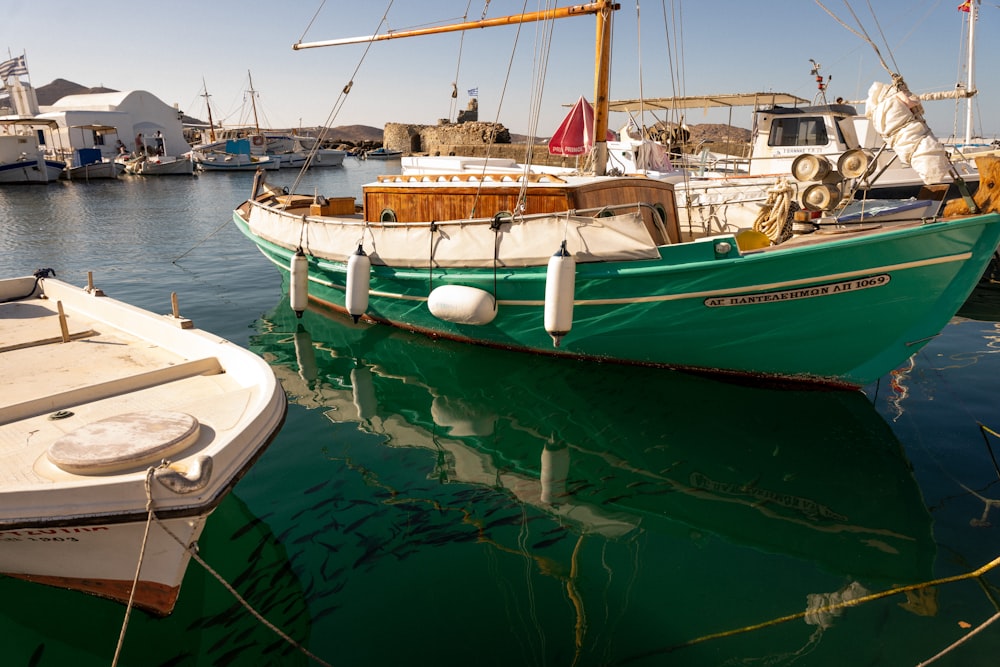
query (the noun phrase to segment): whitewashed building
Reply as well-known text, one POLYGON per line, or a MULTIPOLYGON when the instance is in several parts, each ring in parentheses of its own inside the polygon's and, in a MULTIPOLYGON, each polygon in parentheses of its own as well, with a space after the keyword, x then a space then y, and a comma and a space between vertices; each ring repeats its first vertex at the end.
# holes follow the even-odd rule
POLYGON ((117 141, 121 140, 130 153, 135 152, 137 143, 156 148, 161 138, 164 155, 181 155, 191 150, 183 135, 182 112, 175 106, 168 105, 147 91, 136 91, 70 95, 62 98, 50 106, 41 108, 38 117, 54 119, 59 125, 59 144, 72 150, 80 148, 99 148, 105 157, 113 158, 117 152, 117 141))

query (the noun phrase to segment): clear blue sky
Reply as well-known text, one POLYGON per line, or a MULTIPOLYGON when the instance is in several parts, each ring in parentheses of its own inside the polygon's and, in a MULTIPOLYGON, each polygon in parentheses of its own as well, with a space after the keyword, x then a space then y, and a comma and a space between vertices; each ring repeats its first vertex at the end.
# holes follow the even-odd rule
MULTIPOLYGON (((120 90, 143 89, 197 117, 206 118, 203 79, 211 98, 214 119, 234 123, 246 118, 248 73, 252 76, 263 124, 275 127, 322 124, 332 117, 332 125, 362 124, 381 127, 387 122, 435 123, 452 115, 452 81, 458 82, 458 110, 466 107, 469 89, 478 88, 481 120, 498 120, 516 134, 530 128, 530 101, 540 24, 498 28, 375 43, 366 54, 363 45, 293 51, 292 43, 368 35, 376 32, 389 0, 300 0, 279 4, 257 0, 172 0, 164 3, 129 0, 6 0, 0 32, 0 47, 14 56, 26 52, 31 81, 37 88, 57 78, 120 90), (339 91, 353 78, 353 92, 338 104, 339 91), (508 65, 513 71, 504 91, 508 65), (519 44, 511 64, 515 38, 519 44)), ((820 63, 822 76, 831 76, 827 98, 863 99, 872 80, 889 81, 870 46, 833 20, 814 0, 639 0, 623 0, 615 18, 612 98, 631 98, 645 96, 690 95, 774 90, 813 99, 817 91, 809 59, 820 63)), ((915 92, 951 89, 964 78, 963 13, 956 10, 960 0, 849 0, 859 21, 915 92)), ((554 131, 569 105, 582 95, 592 100, 594 18, 586 16, 555 22, 536 131, 545 137, 554 131)), ((990 68, 1000 64, 1000 9, 997 2, 983 1, 977 26, 977 131, 988 137, 1000 136, 1000 84, 990 68)), ((393 0, 386 26, 398 30, 482 15, 485 0, 393 0)), ((938 136, 951 135, 955 124, 955 102, 928 103, 927 118, 938 136)), ((491 0, 488 17, 541 9, 541 0, 491 0)), ((823 4, 853 27, 858 27, 844 0, 823 0, 823 4)), ((688 123, 726 122, 726 116, 691 111, 688 123)), ((748 112, 736 110, 732 122, 748 127, 748 112)), ((626 118, 615 114, 611 126, 619 128, 626 118)))

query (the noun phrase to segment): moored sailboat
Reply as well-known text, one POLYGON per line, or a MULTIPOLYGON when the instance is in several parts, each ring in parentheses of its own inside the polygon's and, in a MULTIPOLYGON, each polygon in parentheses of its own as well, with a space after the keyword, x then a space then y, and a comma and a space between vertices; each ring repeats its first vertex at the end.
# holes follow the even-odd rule
MULTIPOLYGON (((607 175, 608 81, 612 2, 604 0, 570 8, 472 22, 446 28, 460 30, 588 14, 597 16, 593 175, 480 173, 386 176, 364 187, 361 211, 337 198, 287 194, 256 179, 251 197, 234 211, 234 222, 278 267, 291 272, 292 292, 301 307, 307 286, 309 299, 348 314, 456 340, 540 353, 855 387, 871 382, 907 359, 941 330, 972 289, 1000 239, 1000 215, 993 213, 948 220, 915 220, 885 229, 864 228, 833 236, 813 235, 766 248, 736 233, 682 237, 673 185, 660 179, 607 175)), ((301 48, 411 36, 444 29, 429 29, 295 46, 301 48)))

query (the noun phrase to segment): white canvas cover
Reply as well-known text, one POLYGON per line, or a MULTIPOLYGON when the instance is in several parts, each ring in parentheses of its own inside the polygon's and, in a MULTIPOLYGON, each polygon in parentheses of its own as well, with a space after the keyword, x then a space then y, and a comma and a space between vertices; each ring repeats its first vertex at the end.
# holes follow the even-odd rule
POLYGON ((876 82, 870 87, 866 104, 866 114, 872 122, 874 128, 885 140, 889 147, 893 149, 904 163, 913 167, 925 184, 948 182, 951 164, 943 147, 923 120, 921 101, 903 86, 876 82))
POLYGON ((545 266, 564 240, 577 262, 623 261, 659 258, 659 253, 640 215, 632 213, 602 218, 559 215, 507 222, 502 225, 498 238, 488 221, 436 222, 436 232, 426 223, 366 225, 362 220, 346 218, 340 219, 296 216, 254 204, 249 215, 249 227, 254 234, 281 246, 294 249, 301 245, 308 255, 345 263, 361 244, 373 263, 402 268, 425 268, 429 266, 482 268, 494 266, 494 254, 498 259, 498 265, 509 267, 545 266))

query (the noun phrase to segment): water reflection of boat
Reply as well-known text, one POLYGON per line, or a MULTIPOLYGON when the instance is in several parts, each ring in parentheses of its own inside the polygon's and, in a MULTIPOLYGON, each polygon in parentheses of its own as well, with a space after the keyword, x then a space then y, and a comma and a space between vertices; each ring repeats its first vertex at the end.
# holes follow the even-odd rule
POLYGON ((711 534, 733 543, 814 562, 827 572, 884 585, 929 579, 934 552, 929 519, 899 441, 861 393, 764 390, 660 370, 523 358, 499 351, 429 340, 389 328, 360 326, 309 311, 299 322, 283 304, 270 313, 250 345, 272 363, 292 403, 325 410, 334 421, 357 421, 362 429, 384 436, 391 447, 427 448, 438 454, 437 479, 504 488, 523 504, 541 509, 581 534, 598 534, 611 539, 646 531, 676 535, 711 534))

